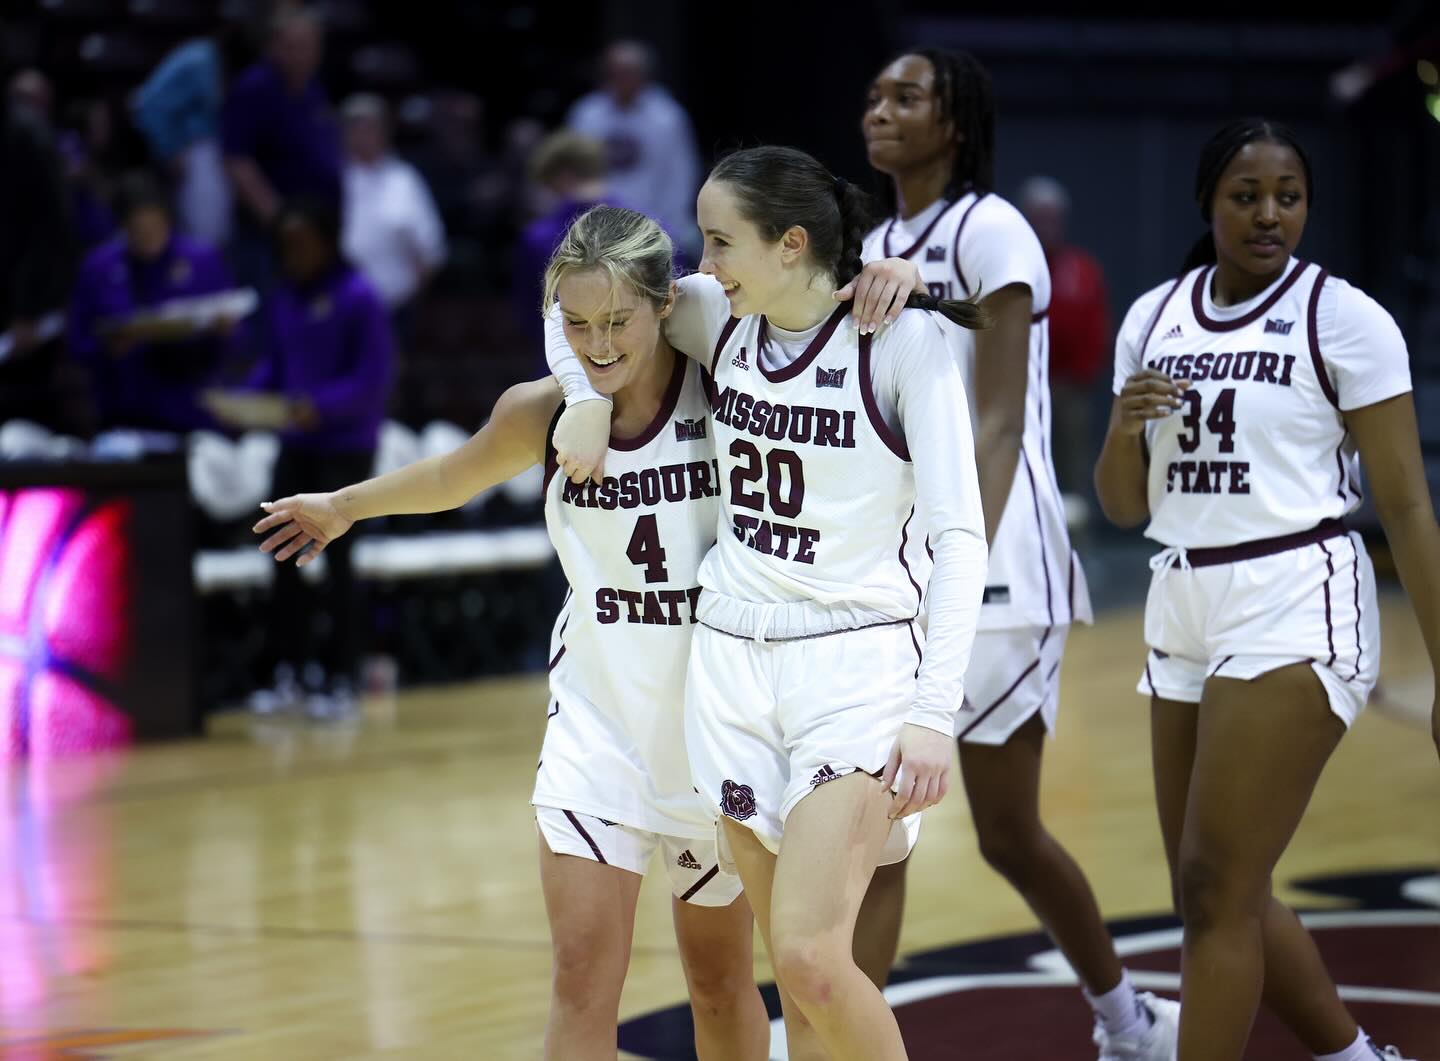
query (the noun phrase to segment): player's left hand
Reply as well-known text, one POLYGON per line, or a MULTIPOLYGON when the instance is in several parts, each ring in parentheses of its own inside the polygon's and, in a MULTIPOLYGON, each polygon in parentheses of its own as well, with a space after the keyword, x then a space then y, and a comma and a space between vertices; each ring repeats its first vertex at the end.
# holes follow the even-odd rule
POLYGON ((852 314, 860 327, 861 334, 873 333, 882 325, 893 321, 912 293, 926 291, 917 266, 908 260, 899 258, 889 258, 866 264, 859 275, 833 294, 837 301, 853 300, 852 314))
POLYGON ((604 458, 608 450, 612 410, 611 402, 599 400, 586 400, 569 406, 557 422, 553 439, 560 470, 574 483, 581 483, 593 477, 597 483, 603 478, 604 458))
POLYGON ((890 819, 898 819, 938 804, 948 792, 953 740, 948 735, 928 728, 907 723, 903 727, 888 760, 881 779, 887 789, 894 789, 890 819))

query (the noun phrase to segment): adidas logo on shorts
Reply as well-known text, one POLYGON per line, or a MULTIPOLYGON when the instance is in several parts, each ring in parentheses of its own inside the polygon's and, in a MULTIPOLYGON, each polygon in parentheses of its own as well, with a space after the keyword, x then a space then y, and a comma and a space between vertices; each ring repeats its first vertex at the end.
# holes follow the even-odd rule
POLYGON ((677 858, 677 867, 693 870, 698 870, 702 868, 700 863, 693 855, 689 849, 685 849, 677 858))
POLYGON ((1162 341, 1172 339, 1177 339, 1182 337, 1182 331, 1181 327, 1178 323, 1162 336, 1162 341))
POLYGON ((831 766, 827 764, 820 769, 812 778, 810 783, 812 788, 824 783, 838 779, 841 775, 835 772, 831 766))

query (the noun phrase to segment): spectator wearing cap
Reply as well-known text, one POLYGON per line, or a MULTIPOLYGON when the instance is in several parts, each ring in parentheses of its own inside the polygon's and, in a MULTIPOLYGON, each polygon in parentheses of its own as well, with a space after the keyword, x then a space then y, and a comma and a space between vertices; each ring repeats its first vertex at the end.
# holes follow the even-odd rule
POLYGON ((237 319, 223 314, 204 317, 176 315, 161 319, 154 311, 183 301, 230 291, 235 287, 229 270, 216 248, 175 232, 169 205, 159 186, 147 176, 135 175, 121 181, 118 202, 123 232, 90 252, 80 267, 71 301, 68 323, 69 347, 76 361, 88 371, 100 428, 125 427, 181 432, 215 425, 200 403, 199 394, 235 365, 237 319))
POLYGON ((691 123, 684 109, 664 87, 652 81, 653 55, 649 47, 637 41, 618 41, 603 53, 601 87, 577 101, 566 118, 569 129, 602 142, 605 148, 610 189, 619 200, 659 221, 672 235, 679 234, 678 247, 691 261, 698 261, 698 233, 693 221, 695 197, 700 180, 700 164, 691 123))
POLYGON ((351 97, 343 107, 345 155, 343 247, 346 257, 363 272, 393 313, 402 310, 446 259, 445 231, 429 189, 417 170, 392 151, 388 110, 380 97, 364 94, 351 97))

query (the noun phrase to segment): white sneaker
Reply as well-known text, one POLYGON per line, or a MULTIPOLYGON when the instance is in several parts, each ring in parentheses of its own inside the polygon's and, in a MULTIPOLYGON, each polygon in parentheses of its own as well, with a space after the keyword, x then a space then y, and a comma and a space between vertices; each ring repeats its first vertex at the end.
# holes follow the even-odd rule
POLYGON ((1112 1035, 1106 1030, 1102 1021, 1097 1018, 1092 1038, 1099 1049, 1098 1061, 1176 1061, 1178 1044, 1179 1002, 1143 992, 1136 996, 1152 1018, 1151 1026, 1136 1038, 1112 1035))
POLYGON ((1414 1061, 1414 1059, 1408 1059, 1403 1056, 1398 1048, 1392 1045, 1388 1045, 1382 1049, 1375 1043, 1373 1039, 1369 1039, 1368 1044, 1375 1053, 1376 1057, 1389 1061, 1414 1061))

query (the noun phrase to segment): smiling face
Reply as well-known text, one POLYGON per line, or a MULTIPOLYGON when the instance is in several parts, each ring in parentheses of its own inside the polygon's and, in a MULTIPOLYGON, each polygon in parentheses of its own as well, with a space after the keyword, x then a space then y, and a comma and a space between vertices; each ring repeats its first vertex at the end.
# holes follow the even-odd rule
POLYGON ((605 268, 570 269, 557 283, 555 290, 563 321, 566 339, 579 357, 592 386, 602 394, 613 395, 645 375, 659 345, 661 322, 673 309, 673 298, 657 310, 654 303, 625 282, 616 282, 605 268))
POLYGON ((1257 139, 1241 148, 1223 171, 1211 203, 1213 236, 1220 265, 1255 278, 1273 277, 1281 271, 1299 244, 1309 212, 1305 166, 1291 146, 1257 139))
POLYGON ((776 241, 766 240, 758 227, 740 213, 739 202, 730 185, 725 181, 709 180, 702 187, 697 200, 697 221, 704 238, 704 250, 699 270, 720 280, 726 292, 732 316, 739 317, 763 312, 787 291, 791 276, 787 267, 797 258, 791 234, 804 231, 792 229, 776 241))
POLYGON ((904 55, 885 67, 875 79, 867 95, 862 127, 870 163, 876 170, 891 176, 948 159, 954 152, 956 137, 954 121, 942 116, 940 101, 935 91, 935 73, 932 63, 920 55, 904 55))

